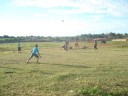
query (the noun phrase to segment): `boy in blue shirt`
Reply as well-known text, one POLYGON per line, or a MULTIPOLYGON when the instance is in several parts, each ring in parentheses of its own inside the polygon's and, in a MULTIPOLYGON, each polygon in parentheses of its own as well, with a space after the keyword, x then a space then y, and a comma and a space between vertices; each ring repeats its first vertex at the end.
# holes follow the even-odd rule
POLYGON ((37 63, 40 63, 38 62, 39 60, 39 56, 41 58, 40 54, 39 53, 38 45, 36 43, 36 46, 32 49, 30 58, 27 60, 27 62, 28 64, 30 60, 34 55, 37 59, 37 63))

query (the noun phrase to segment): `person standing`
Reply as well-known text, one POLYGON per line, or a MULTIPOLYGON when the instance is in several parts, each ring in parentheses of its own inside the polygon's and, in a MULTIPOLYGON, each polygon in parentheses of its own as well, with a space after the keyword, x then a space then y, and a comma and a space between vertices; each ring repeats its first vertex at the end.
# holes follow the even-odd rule
POLYGON ((40 63, 38 62, 39 60, 39 56, 41 58, 40 54, 39 53, 38 45, 36 43, 35 47, 31 50, 31 55, 27 61, 28 64, 30 60, 33 56, 37 58, 37 63, 40 63))
POLYGON ((20 41, 18 41, 18 53, 21 53, 21 48, 20 41))
POLYGON ((68 41, 65 41, 65 48, 63 48, 67 51, 68 51, 69 43, 68 41))
POLYGON ((94 49, 97 49, 97 41, 95 39, 94 49))
POLYGON ((75 47, 76 49, 80 47, 79 46, 78 41, 75 42, 75 47))

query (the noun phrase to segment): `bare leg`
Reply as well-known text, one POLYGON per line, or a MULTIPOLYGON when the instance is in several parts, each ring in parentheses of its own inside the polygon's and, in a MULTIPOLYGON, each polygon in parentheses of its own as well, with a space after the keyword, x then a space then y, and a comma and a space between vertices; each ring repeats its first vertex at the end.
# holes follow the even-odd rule
POLYGON ((37 58, 37 63, 39 63, 38 60, 39 62, 39 58, 37 58))
POLYGON ((30 60, 33 56, 32 54, 29 59, 28 58, 27 62, 28 64, 30 60))

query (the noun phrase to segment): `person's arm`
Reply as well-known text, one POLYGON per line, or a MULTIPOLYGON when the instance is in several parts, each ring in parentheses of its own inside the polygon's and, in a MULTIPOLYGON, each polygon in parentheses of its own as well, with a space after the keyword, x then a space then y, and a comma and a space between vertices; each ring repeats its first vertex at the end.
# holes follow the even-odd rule
POLYGON ((37 52, 39 57, 41 58, 41 56, 39 52, 39 48, 37 52))
POLYGON ((39 52, 38 53, 38 54, 41 59, 41 56, 39 52))

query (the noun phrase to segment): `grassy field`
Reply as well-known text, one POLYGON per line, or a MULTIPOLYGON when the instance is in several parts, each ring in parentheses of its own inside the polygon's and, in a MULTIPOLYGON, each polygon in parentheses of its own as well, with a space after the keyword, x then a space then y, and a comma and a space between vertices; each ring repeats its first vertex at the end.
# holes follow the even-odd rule
MULTIPOLYGON (((116 42, 114 43, 110 42, 106 44, 102 44, 98 43, 98 49, 96 50, 93 49, 93 43, 86 43, 85 44, 89 48, 85 49, 76 49, 70 50, 66 52, 60 47, 65 43, 61 42, 41 42, 29 43, 25 42, 27 43, 21 43, 22 51, 21 53, 17 53, 17 43, 1 44, 0 45, 0 96, 128 96, 128 42, 116 42), (36 45, 34 44, 39 44, 40 53, 42 57, 39 64, 36 63, 36 59, 33 57, 28 65, 26 62, 30 55, 31 49, 36 45)), ((81 46, 85 45, 82 41, 79 46, 81 46)), ((70 43, 74 48, 74 42, 70 43)))

